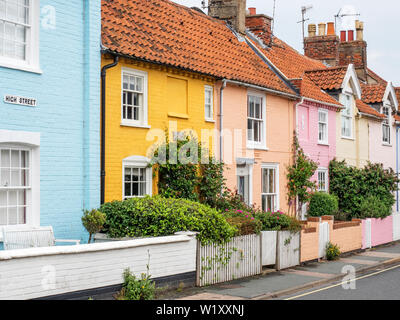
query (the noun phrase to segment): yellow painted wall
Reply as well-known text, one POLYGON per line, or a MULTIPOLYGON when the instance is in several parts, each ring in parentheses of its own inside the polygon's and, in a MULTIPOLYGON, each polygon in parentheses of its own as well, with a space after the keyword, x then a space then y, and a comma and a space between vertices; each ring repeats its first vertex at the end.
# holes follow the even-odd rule
MULTIPOLYGON (((205 121, 204 98, 205 85, 214 86, 214 80, 210 78, 199 75, 161 66, 125 59, 121 59, 117 66, 107 70, 106 87, 106 157, 105 201, 122 200, 123 194, 122 177, 123 179, 122 166, 123 159, 132 156, 148 156, 148 152, 156 141, 146 141, 147 136, 151 130, 157 129, 163 131, 169 129, 170 121, 176 121, 178 131, 190 129, 195 131, 201 138, 201 129, 214 130, 215 123, 205 121), (151 129, 122 126, 121 121, 122 67, 148 72, 148 123, 151 129)), ((111 63, 112 59, 102 56, 102 66, 111 63)), ((214 118, 216 121, 216 95, 214 91, 214 118)), ((156 179, 153 179, 153 194, 157 193, 156 179)))
POLYGON ((361 167, 365 166, 369 158, 369 145, 368 120, 364 118, 359 117, 359 113, 354 101, 353 110, 353 139, 342 138, 341 130, 342 126, 341 119, 341 112, 337 113, 337 134, 336 157, 338 161, 346 160, 347 164, 352 166, 361 167))

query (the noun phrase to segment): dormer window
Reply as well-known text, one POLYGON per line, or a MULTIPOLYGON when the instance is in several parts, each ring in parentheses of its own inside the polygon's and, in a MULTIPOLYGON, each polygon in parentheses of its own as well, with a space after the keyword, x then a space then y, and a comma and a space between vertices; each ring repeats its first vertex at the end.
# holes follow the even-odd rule
POLYGON ((385 118, 382 124, 383 134, 383 143, 386 144, 391 144, 390 124, 390 106, 384 105, 382 109, 382 114, 385 115, 385 118))
POLYGON ((347 94, 345 94, 343 99, 344 101, 343 102, 345 109, 342 110, 341 115, 341 125, 342 123, 341 131, 342 137, 351 139, 352 137, 353 109, 353 99, 351 95, 347 94))

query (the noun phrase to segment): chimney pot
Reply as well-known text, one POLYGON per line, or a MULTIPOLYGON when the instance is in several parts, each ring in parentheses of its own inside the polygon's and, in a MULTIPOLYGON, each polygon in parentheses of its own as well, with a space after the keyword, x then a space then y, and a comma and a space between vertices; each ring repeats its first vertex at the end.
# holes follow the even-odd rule
POLYGON ((326 25, 325 23, 322 23, 318 24, 318 35, 321 36, 325 36, 326 32, 325 34, 326 29, 326 25))
POLYGON ((356 34, 356 39, 359 41, 363 41, 364 39, 363 40, 364 23, 360 21, 356 20, 358 21, 355 21, 356 34))
POLYGON ((341 31, 341 36, 340 38, 341 42, 346 42, 347 40, 347 32, 345 31, 341 31))
POLYGON ((349 30, 348 33, 348 41, 354 41, 354 31, 353 30, 349 30))
POLYGON ((316 25, 314 24, 310 24, 309 23, 308 28, 309 37, 315 37, 316 35, 316 25))
POLYGON ((256 8, 252 7, 250 8, 249 9, 250 15, 256 15, 257 13, 256 12, 256 8))
POLYGON ((331 22, 327 23, 327 35, 335 35, 335 27, 334 22, 331 22))

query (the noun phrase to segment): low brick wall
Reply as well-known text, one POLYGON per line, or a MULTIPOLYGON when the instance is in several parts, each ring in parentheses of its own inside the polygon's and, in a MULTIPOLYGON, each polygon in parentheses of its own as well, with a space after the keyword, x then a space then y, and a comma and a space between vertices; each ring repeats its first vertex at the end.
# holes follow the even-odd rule
POLYGON ((373 247, 392 242, 393 240, 393 218, 394 217, 390 216, 384 219, 371 219, 371 237, 372 245, 373 247))
POLYGON ((334 220, 325 220, 329 223, 330 229, 330 242, 335 245, 339 246, 341 252, 344 253, 359 250, 362 248, 362 229, 361 220, 354 220, 350 222, 339 222, 335 223, 334 220))
POLYGON ((318 228, 313 228, 309 227, 311 228, 306 228, 301 231, 301 250, 300 261, 301 263, 314 260, 319 258, 319 233, 317 229, 318 228))
POLYGON ((319 232, 320 218, 309 217, 307 221, 303 223, 301 234, 301 240, 300 238, 301 243, 300 262, 302 263, 314 260, 319 259, 319 232))

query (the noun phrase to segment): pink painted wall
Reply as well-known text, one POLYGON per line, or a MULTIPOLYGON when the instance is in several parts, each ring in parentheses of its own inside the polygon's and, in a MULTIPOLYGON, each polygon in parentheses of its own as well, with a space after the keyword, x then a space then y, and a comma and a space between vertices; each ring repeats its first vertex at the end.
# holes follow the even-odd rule
MULTIPOLYGON (((319 167, 325 168, 329 168, 329 163, 336 155, 336 111, 329 107, 310 102, 306 102, 297 106, 297 123, 299 142, 305 153, 315 162, 319 163, 319 167), (323 145, 318 143, 318 111, 320 108, 328 111, 328 145, 323 145)), ((312 179, 317 180, 317 174, 312 179)))
MULTIPOLYGON (((393 216, 390 216, 384 219, 371 219, 371 243, 372 247, 378 246, 380 245, 389 243, 393 241, 393 216)), ((362 237, 363 241, 363 248, 366 248, 366 237, 367 239, 366 231, 367 233, 366 227, 366 223, 364 219, 362 223, 363 235, 362 237)))
POLYGON ((396 133, 394 128, 392 125, 391 136, 391 144, 390 146, 382 144, 382 135, 383 135, 381 122, 373 121, 369 121, 369 135, 370 153, 369 158, 372 163, 382 163, 386 169, 391 168, 396 170, 396 156, 395 152, 396 140, 396 133))
MULTIPOLYGON (((247 148, 247 103, 248 89, 244 87, 228 84, 223 93, 224 108, 223 123, 223 129, 228 132, 224 140, 224 161, 228 170, 225 170, 225 175, 228 187, 233 190, 237 189, 237 158, 249 158, 254 159, 252 186, 252 203, 258 207, 262 206, 262 164, 279 164, 279 209, 285 212, 288 212, 287 185, 287 168, 293 159, 291 150, 292 150, 294 127, 294 110, 293 101, 282 97, 266 94, 266 140, 267 150, 253 150, 247 148), (233 138, 235 134, 235 129, 239 134, 241 131, 241 148, 235 147, 233 141, 230 141, 229 134, 233 138)), ((219 102, 219 88, 218 86, 216 97, 219 102)), ((219 117, 216 117, 217 121, 217 127, 219 130, 219 117)), ((219 106, 217 112, 219 115, 219 106)))

